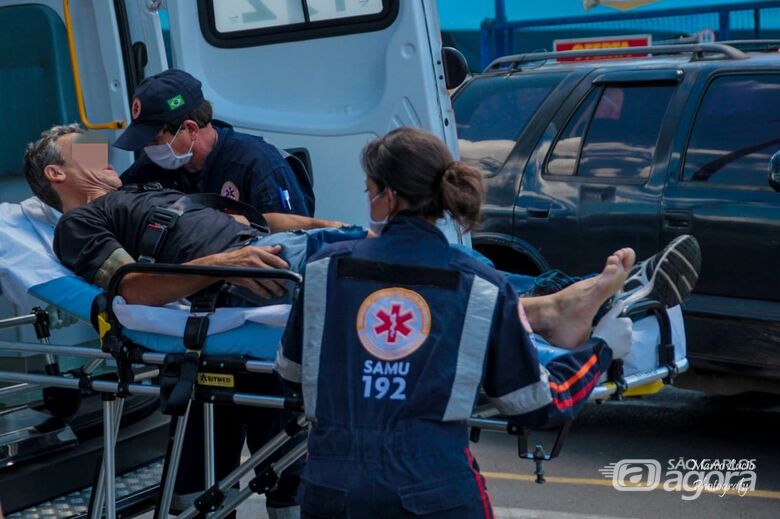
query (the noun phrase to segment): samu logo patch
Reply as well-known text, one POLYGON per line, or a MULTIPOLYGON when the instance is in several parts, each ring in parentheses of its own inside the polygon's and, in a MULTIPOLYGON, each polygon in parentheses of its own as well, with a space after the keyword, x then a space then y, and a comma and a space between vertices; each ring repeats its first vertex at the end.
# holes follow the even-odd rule
POLYGON ((177 109, 185 104, 185 102, 181 94, 179 94, 167 100, 166 102, 169 108, 169 110, 173 110, 177 109))
POLYGON ((410 355, 420 348, 430 334, 431 316, 428 304, 417 292, 403 288, 389 288, 374 292, 367 297, 360 306, 356 323, 358 336, 364 348, 374 357, 388 361, 398 360, 410 355))
POLYGON ((239 191, 237 187, 234 183, 230 181, 226 181, 222 186, 220 190, 220 195, 224 197, 232 199, 238 201, 240 200, 240 195, 239 191))

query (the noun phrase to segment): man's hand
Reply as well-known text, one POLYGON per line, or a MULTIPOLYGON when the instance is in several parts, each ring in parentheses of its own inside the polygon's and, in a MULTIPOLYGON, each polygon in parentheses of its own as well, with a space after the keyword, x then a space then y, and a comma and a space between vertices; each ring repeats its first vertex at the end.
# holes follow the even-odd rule
POLYGON ((324 228, 340 228, 350 225, 343 222, 335 220, 317 220, 320 226, 324 228))
POLYGON ((345 226, 343 222, 332 220, 326 220, 293 214, 279 213, 264 213, 263 215, 272 233, 296 230, 308 230, 333 227, 338 228, 345 226))
MULTIPOLYGON (((278 246, 249 246, 214 255, 209 263, 213 265, 258 268, 272 268, 285 269, 289 267, 286 261, 279 257, 282 247, 278 246)), ((245 287, 265 299, 269 299, 275 296, 283 296, 287 289, 286 283, 280 280, 268 279, 232 278, 228 280, 237 285, 245 287)))
POLYGON ((245 216, 238 214, 232 214, 228 215, 230 216, 238 222, 243 224, 247 226, 251 226, 250 222, 249 221, 245 216))

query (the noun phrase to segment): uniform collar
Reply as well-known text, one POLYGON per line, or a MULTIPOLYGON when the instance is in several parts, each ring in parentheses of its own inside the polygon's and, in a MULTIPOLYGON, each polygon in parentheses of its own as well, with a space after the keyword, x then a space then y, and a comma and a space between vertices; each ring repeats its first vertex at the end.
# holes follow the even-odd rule
POLYGON ((413 216, 405 212, 401 211, 394 216, 387 224, 384 229, 381 236, 395 236, 403 234, 407 235, 411 234, 429 238, 437 238, 443 242, 448 243, 446 236, 438 227, 419 217, 413 216))
POLYGON ((225 142, 229 136, 234 131, 231 125, 220 120, 214 119, 211 123, 217 134, 217 141, 214 147, 206 158, 203 168, 198 173, 210 171, 217 159, 217 158, 221 152, 225 142))

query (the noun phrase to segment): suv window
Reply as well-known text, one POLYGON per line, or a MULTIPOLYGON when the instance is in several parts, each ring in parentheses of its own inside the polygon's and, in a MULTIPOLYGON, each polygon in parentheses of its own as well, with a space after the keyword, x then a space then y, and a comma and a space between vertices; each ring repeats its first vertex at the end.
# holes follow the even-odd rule
POLYGON ((506 160, 515 144, 517 138, 542 103, 563 78, 566 74, 537 74, 529 77, 518 74, 509 77, 497 76, 477 78, 455 98, 454 105, 461 158, 466 162, 474 165, 489 173, 496 172, 506 160))
POLYGON ((547 175, 576 175, 582 177, 645 178, 649 176, 659 132, 669 103, 674 92, 674 86, 608 86, 591 91, 567 125, 554 147, 547 165, 547 175))
POLYGON ((767 182, 767 167, 772 154, 780 149, 780 75, 762 75, 744 76, 734 75, 716 78, 709 86, 698 111, 688 145, 683 172, 683 180, 716 184, 769 189, 767 182))

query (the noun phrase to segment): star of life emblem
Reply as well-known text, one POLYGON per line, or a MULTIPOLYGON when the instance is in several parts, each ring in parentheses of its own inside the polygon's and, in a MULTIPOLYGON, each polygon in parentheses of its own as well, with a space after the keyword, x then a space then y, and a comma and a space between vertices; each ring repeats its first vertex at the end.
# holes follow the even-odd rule
POLYGON ((226 181, 222 186, 220 190, 220 195, 224 197, 230 198, 234 200, 239 201, 240 194, 237 187, 234 183, 230 181, 226 181))
POLYGON ((132 105, 131 115, 133 120, 137 119, 140 115, 141 111, 142 108, 141 103, 139 98, 134 98, 132 105))
POLYGON ((377 358, 388 361, 398 360, 410 355, 420 348, 430 334, 431 316, 428 304, 417 292, 403 288, 389 288, 374 292, 367 297, 360 306, 356 323, 359 340, 368 353, 377 358))

